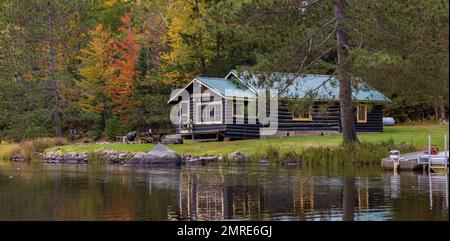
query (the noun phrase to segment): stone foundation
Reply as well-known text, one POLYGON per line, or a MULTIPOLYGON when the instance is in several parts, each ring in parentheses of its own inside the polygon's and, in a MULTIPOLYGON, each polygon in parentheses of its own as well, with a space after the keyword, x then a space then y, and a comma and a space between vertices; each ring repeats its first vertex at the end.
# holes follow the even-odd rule
POLYGON ((308 136, 325 136, 340 135, 340 132, 338 131, 322 130, 318 130, 316 131, 276 131, 278 132, 274 135, 271 136, 274 137, 289 137, 308 136))

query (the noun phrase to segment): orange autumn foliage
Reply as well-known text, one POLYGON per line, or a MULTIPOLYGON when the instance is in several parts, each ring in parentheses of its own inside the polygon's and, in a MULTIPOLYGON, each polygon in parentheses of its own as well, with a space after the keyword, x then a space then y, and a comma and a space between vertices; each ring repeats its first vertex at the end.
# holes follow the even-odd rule
POLYGON ((112 112, 125 122, 129 122, 130 115, 135 108, 133 99, 132 99, 135 94, 135 78, 137 74, 136 66, 138 61, 139 56, 140 46, 136 39, 136 30, 132 26, 132 22, 129 13, 125 13, 124 17, 121 18, 122 26, 119 27, 120 34, 120 38, 113 41, 113 48, 116 54, 110 69, 111 78, 107 90, 108 94, 110 95, 113 107, 112 112))

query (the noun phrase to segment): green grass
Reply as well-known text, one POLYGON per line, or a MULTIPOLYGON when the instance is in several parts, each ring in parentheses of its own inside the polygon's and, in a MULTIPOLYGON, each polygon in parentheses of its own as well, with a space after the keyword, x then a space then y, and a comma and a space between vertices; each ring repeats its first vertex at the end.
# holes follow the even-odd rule
MULTIPOLYGON (((342 141, 342 136, 304 136, 300 137, 280 138, 246 140, 226 142, 205 142, 201 143, 185 140, 185 144, 173 145, 167 145, 179 154, 190 155, 227 154, 238 150, 250 155, 256 156, 263 155, 268 150, 273 151, 273 149, 277 149, 279 153, 298 152, 310 147, 329 147, 338 146, 342 141)), ((413 145, 419 148, 426 148, 428 142, 427 137, 429 133, 432 135, 432 143, 443 151, 444 143, 443 135, 449 133, 449 129, 448 125, 432 124, 426 124, 418 125, 404 125, 392 127, 385 127, 384 132, 380 133, 370 133, 366 134, 360 133, 358 136, 362 142, 376 143, 389 142, 393 141, 396 145, 403 143, 413 145)), ((75 144, 59 147, 63 153, 72 152, 91 152, 101 150, 110 150, 136 152, 144 151, 145 152, 149 151, 153 148, 154 144, 106 144, 102 145, 96 144, 75 144)), ((56 150, 51 148, 46 151, 56 150)))

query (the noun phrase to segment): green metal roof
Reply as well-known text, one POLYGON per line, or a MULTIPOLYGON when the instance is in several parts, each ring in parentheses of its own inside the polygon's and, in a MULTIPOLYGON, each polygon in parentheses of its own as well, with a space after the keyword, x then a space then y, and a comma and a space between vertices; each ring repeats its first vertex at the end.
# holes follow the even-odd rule
POLYGON ((221 78, 203 77, 199 77, 195 78, 197 79, 209 87, 222 95, 226 97, 234 97, 245 98, 243 97, 252 98, 256 98, 256 95, 247 87, 236 80, 230 79, 221 78))
MULTIPOLYGON (((272 88, 278 89, 281 91, 289 82, 290 84, 281 95, 282 97, 289 98, 307 98, 321 100, 339 100, 339 84, 336 77, 329 75, 314 75, 310 74, 298 76, 297 77, 292 73, 272 73, 266 78, 272 78, 275 80, 272 88)), ((363 81, 355 78, 353 82, 352 91, 352 98, 356 101, 390 101, 385 95, 373 88, 363 81)), ((244 81, 248 84, 253 86, 253 88, 257 88, 258 84, 258 77, 247 72, 242 72, 238 74, 237 71, 231 71, 236 74, 244 81)))
MULTIPOLYGON (((336 77, 328 75, 305 75, 295 79, 292 84, 288 87, 283 95, 285 97, 318 99, 323 100, 339 100, 339 83, 336 77)), ((355 79, 352 86, 352 99, 356 101, 389 101, 389 99, 380 92, 369 86, 363 81, 355 79)))
MULTIPOLYGON (((320 100, 339 100, 339 85, 336 77, 328 75, 309 75, 296 76, 291 73, 273 73, 277 81, 275 81, 272 88, 281 90, 288 83, 292 82, 282 94, 281 92, 281 97, 288 98, 306 98, 320 100)), ((251 75, 246 72, 239 73, 233 69, 232 73, 239 77, 239 80, 235 78, 230 78, 230 73, 227 78, 203 77, 197 77, 196 79, 219 94, 225 97, 252 98, 258 97, 255 91, 257 89, 258 77, 251 75)), ((372 88, 363 81, 355 79, 352 87, 353 91, 352 96, 353 100, 358 101, 391 101, 380 92, 372 88)))

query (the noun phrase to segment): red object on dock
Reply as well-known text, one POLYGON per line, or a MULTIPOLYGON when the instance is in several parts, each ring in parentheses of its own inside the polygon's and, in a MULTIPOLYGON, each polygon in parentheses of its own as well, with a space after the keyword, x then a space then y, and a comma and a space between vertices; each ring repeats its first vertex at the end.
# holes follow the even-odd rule
MULTIPOLYGON (((431 147, 430 150, 430 154, 433 155, 437 155, 439 153, 439 149, 436 147, 431 147)), ((428 154, 428 151, 425 151, 425 154, 428 154)))
POLYGON ((432 147, 431 150, 431 155, 437 155, 439 152, 438 148, 436 147, 432 147))

